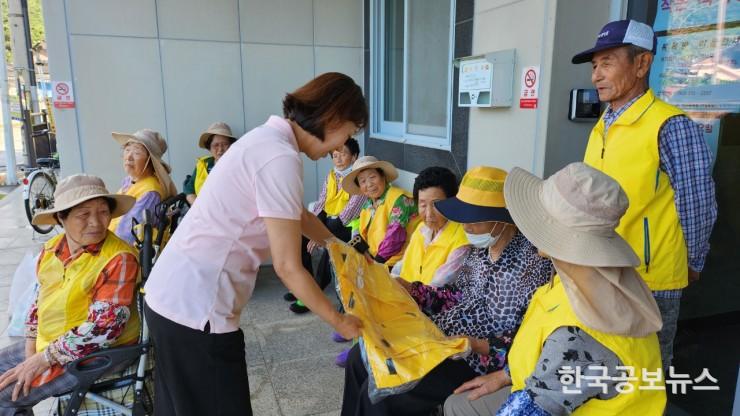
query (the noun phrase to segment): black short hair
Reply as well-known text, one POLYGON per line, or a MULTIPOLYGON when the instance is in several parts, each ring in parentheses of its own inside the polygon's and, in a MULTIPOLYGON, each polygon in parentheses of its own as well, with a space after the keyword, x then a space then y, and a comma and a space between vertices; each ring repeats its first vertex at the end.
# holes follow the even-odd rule
POLYGON ((346 146, 350 152, 351 156, 359 156, 360 152, 360 148, 358 143, 356 139, 355 139, 351 137, 345 142, 344 146, 346 146))
MULTIPOLYGON (((65 220, 69 215, 71 211, 75 207, 73 207, 57 212, 55 215, 56 221, 61 227, 62 225, 60 220, 65 220)), ((104 197, 103 199, 105 200, 111 213, 116 209, 117 203, 115 199, 111 198, 104 197)))
POLYGON ((453 197, 457 194, 459 186, 458 180, 455 174, 447 168, 435 166, 424 169, 419 173, 414 182, 413 191, 413 195, 414 201, 418 203, 418 197, 419 191, 433 187, 438 187, 442 189, 447 198, 453 197))
MULTIPOLYGON (((213 141, 213 136, 214 138, 215 134, 211 134, 206 140, 204 144, 206 149, 210 150, 211 145, 213 141)), ((232 145, 236 140, 235 138, 226 136, 222 136, 225 137, 230 140, 230 145, 232 145)))

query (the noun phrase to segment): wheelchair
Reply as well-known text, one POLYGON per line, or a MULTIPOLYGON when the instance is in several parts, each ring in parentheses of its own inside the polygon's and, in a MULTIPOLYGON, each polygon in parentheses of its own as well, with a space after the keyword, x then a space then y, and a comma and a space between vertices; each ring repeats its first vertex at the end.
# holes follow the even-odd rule
POLYGON ((153 374, 154 352, 151 344, 143 310, 144 294, 143 287, 161 250, 177 226, 188 206, 184 194, 179 194, 164 201, 155 208, 154 213, 145 212, 141 223, 134 221, 132 228, 138 250, 141 270, 141 280, 136 291, 135 300, 141 323, 138 344, 110 348, 93 353, 68 364, 65 371, 77 378, 77 384, 73 390, 57 396, 56 415, 75 416, 82 414, 101 416, 113 415, 142 416, 153 414, 153 374))

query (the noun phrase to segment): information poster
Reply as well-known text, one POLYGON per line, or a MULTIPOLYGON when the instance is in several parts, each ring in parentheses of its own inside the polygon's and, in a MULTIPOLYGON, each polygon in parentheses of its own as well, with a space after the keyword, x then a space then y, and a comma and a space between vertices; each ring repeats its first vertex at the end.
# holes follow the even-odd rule
POLYGON ((731 22, 740 20, 740 0, 657 0, 658 3, 655 22, 653 27, 656 32, 663 31, 692 28, 710 25, 714 25, 720 20, 731 22))
POLYGON ((707 143, 716 157, 718 146, 718 135, 720 119, 726 113, 740 112, 740 23, 740 0, 658 0, 658 6, 654 28, 657 34, 657 50, 649 81, 652 89, 660 98, 683 109, 697 122, 702 125, 707 143))

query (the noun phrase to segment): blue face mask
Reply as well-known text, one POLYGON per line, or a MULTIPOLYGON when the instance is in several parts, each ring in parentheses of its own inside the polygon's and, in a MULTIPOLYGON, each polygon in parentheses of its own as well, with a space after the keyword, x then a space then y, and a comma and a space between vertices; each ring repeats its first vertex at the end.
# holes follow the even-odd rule
POLYGON ((340 176, 343 177, 347 176, 352 170, 352 166, 351 165, 346 168, 347 169, 342 170, 338 170, 335 166, 334 169, 335 173, 340 176))

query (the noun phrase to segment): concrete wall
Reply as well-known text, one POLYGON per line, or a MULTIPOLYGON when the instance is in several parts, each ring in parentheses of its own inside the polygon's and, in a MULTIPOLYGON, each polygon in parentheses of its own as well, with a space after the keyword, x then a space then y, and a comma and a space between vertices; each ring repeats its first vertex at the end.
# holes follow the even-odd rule
POLYGON ((550 101, 545 148, 544 175, 548 176, 571 162, 582 160, 589 134, 594 124, 593 122, 572 122, 568 120, 568 105, 571 90, 575 88, 594 88, 590 81, 591 64, 575 65, 571 63, 572 56, 593 46, 596 35, 604 24, 610 20, 609 2, 602 0, 568 0, 557 2, 556 19, 551 67, 550 101))
MULTIPOLYGON (((168 140, 169 150, 164 158, 173 166, 173 178, 180 187, 186 174, 192 172, 195 158, 203 153, 197 146, 198 135, 213 121, 226 121, 238 136, 260 124, 271 114, 281 114, 281 101, 284 95, 319 74, 328 71, 345 72, 363 86, 363 0, 168 0, 131 0, 124 2, 109 0, 45 0, 43 5, 47 35, 52 79, 72 81, 77 105, 75 109, 56 111, 56 116, 63 175, 86 172, 102 176, 110 188, 117 189, 123 175, 119 149, 110 136, 111 131, 131 132, 146 127, 160 131, 168 140)), ((331 165, 329 159, 314 163, 305 158, 304 176, 307 202, 317 197, 319 184, 331 165)))
POLYGON ((516 49, 516 60, 513 86, 514 104, 507 108, 476 108, 471 110, 469 132, 468 167, 479 165, 492 165, 508 170, 516 165, 540 175, 552 173, 571 161, 581 160, 591 123, 574 123, 567 120, 569 93, 572 88, 590 87, 590 67, 586 65, 576 66, 569 63, 572 55, 593 45, 595 33, 609 20, 610 0, 478 0, 475 4, 473 47, 473 56, 508 49, 516 49), (522 67, 540 66, 539 104, 537 109, 519 109, 522 67))
POLYGON ((516 62, 514 72, 514 104, 507 108, 476 108, 471 110, 468 156, 468 166, 491 165, 508 170, 516 166, 542 174, 547 117, 549 105, 550 67, 552 56, 552 46, 556 15, 556 2, 545 0, 480 0, 475 3, 473 46, 473 56, 508 49, 516 49, 516 62), (518 101, 522 68, 531 65, 540 65, 539 109, 519 109, 518 101))

